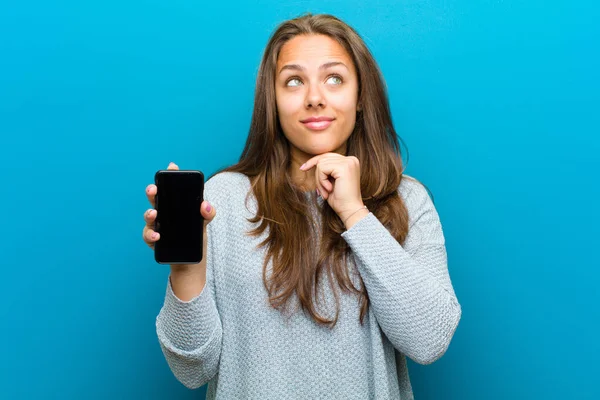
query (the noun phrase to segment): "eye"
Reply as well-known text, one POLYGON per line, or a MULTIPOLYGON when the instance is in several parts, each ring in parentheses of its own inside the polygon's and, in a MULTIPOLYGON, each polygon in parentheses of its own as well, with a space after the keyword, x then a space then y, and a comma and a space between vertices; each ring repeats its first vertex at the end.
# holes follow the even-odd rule
POLYGON ((286 81, 286 86, 291 86, 293 87, 298 86, 302 84, 301 80, 297 77, 293 77, 286 81))
POLYGON ((342 78, 338 75, 333 75, 329 77, 328 76, 327 82, 335 85, 340 85, 342 82, 342 78))

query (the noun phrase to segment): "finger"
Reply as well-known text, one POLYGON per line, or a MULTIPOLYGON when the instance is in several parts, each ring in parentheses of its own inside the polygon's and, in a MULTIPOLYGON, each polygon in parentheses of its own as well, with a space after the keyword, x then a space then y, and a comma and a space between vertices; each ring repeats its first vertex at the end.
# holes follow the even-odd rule
POLYGON ((314 167, 318 162, 320 158, 323 158, 321 156, 317 156, 308 160, 307 162, 300 166, 300 170, 305 171, 307 171, 314 167))
POLYGON ((326 176, 322 179, 321 184, 325 189, 328 192, 332 192, 333 190, 333 184, 335 181, 335 179, 329 175, 327 173, 326 176))
POLYGON ((315 176, 317 184, 321 187, 326 191, 329 192, 333 191, 333 186, 329 176, 333 174, 334 170, 332 165, 328 165, 324 163, 318 165, 316 172, 316 176, 315 176))
POLYGON ((313 157, 300 167, 301 170, 306 171, 307 171, 314 167, 314 166, 327 159, 334 159, 345 158, 345 157, 337 153, 323 153, 325 154, 318 155, 313 157))
POLYGON ((157 213, 158 212, 154 209, 148 209, 144 214, 144 218, 147 227, 152 228, 154 227, 154 223, 156 219, 157 213))
POLYGON ((170 162, 167 169, 170 170, 179 170, 179 169, 178 165, 172 162, 170 162))
POLYGON ((214 206, 207 201, 203 201, 201 204, 200 209, 201 214, 204 219, 204 226, 205 226, 213 220, 216 215, 216 210, 214 206))
POLYGON ((324 158, 329 155, 329 153, 325 153, 311 158, 299 168, 303 171, 307 171, 311 169, 316 165, 324 158))
POLYGON ((323 182, 319 179, 319 175, 320 177, 322 173, 321 170, 321 165, 319 164, 316 171, 315 172, 315 182, 317 194, 320 195, 323 199, 327 199, 329 197, 330 193, 333 189, 333 187, 330 188, 325 186, 323 182))
POLYGON ((149 184, 146 189, 146 193, 148 200, 152 206, 154 209, 155 207, 155 197, 157 192, 157 188, 156 185, 152 184, 149 184))
POLYGON ((159 233, 154 231, 153 229, 145 227, 143 233, 143 238, 146 243, 150 245, 151 243, 152 245, 161 238, 159 233))
POLYGON ((316 190, 317 194, 318 195, 322 197, 322 198, 326 200, 329 196, 330 193, 328 192, 324 189, 318 185, 317 186, 316 190))

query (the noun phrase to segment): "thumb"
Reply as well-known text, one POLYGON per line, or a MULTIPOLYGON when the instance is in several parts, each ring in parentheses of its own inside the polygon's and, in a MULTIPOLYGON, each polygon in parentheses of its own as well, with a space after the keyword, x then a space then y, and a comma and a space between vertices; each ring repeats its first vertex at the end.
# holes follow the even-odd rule
POLYGON ((216 209, 207 201, 203 201, 201 205, 200 210, 201 214, 205 221, 205 225, 211 222, 215 216, 216 214, 216 209))

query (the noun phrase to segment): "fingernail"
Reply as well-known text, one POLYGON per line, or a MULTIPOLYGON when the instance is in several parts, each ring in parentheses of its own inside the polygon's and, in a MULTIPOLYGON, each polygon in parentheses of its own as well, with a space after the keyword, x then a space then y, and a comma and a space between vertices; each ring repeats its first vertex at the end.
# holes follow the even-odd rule
POLYGON ((152 234, 152 239, 156 239, 158 235, 156 232, 152 234))
POLYGON ((306 163, 305 163, 301 165, 300 167, 301 171, 306 165, 306 163))
POLYGON ((321 196, 320 192, 318 188, 316 188, 316 192, 318 196, 321 196))
POLYGON ((212 208, 210 204, 208 203, 206 207, 206 211, 209 212, 210 212, 212 208))

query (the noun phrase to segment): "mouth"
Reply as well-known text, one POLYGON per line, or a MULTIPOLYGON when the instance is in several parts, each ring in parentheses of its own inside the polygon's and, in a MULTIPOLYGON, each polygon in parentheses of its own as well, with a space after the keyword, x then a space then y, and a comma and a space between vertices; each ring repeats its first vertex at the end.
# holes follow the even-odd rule
POLYGON ((299 121, 310 130, 317 130, 315 131, 323 130, 330 126, 335 119, 328 117, 312 117, 299 121))

